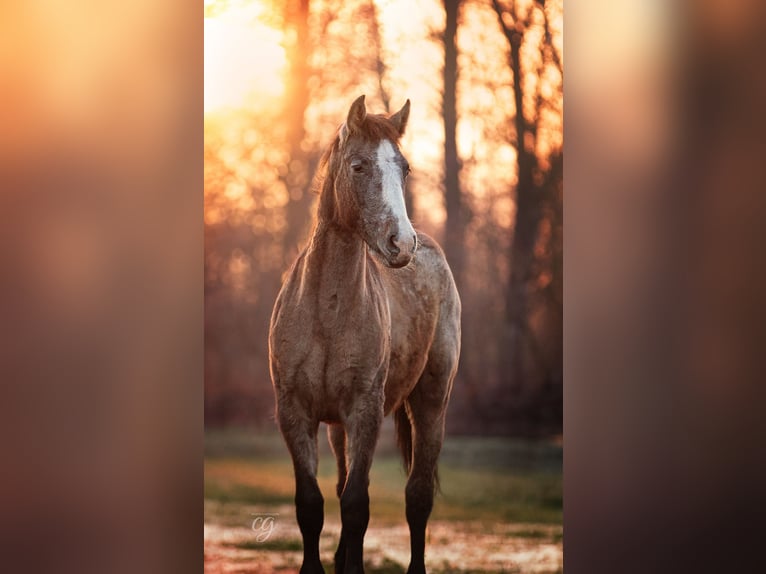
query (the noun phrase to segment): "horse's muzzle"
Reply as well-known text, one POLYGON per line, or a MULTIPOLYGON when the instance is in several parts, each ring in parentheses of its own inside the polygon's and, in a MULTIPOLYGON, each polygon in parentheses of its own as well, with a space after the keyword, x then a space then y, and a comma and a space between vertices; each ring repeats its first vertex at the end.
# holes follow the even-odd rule
POLYGON ((418 247, 417 235, 413 232, 412 235, 397 234, 393 234, 389 237, 384 249, 382 249, 385 260, 389 267, 396 268, 400 268, 409 264, 413 257, 418 247))

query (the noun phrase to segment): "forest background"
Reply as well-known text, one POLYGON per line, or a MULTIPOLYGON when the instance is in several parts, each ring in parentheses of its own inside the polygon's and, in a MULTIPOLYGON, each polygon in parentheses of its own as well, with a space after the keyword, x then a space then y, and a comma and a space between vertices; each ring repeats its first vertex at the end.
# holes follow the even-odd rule
POLYGON ((272 306, 284 275, 310 233, 316 196, 310 186, 318 160, 356 96, 364 94, 371 113, 393 113, 409 98, 412 102, 409 127, 400 145, 413 170, 405 191, 408 212, 416 227, 435 237, 444 247, 463 301, 462 355, 447 419, 447 433, 537 437, 559 435, 562 428, 563 1, 439 0, 296 0, 249 2, 205 1, 205 427, 273 426, 273 396, 268 369, 267 330, 272 306))

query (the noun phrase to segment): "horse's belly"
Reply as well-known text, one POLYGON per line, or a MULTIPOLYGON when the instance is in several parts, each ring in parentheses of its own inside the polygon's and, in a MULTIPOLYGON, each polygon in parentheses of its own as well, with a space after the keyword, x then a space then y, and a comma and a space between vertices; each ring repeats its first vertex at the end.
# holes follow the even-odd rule
POLYGON ((415 387, 425 366, 427 358, 427 352, 412 351, 408 352, 393 350, 389 364, 389 370, 385 388, 385 398, 384 411, 387 416, 405 400, 415 387))

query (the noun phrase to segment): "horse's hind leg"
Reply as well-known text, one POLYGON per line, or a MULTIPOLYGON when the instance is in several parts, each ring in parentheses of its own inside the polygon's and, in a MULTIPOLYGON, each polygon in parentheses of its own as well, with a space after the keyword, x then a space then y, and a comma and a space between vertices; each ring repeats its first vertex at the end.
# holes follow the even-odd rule
POLYGON ((340 498, 347 478, 346 450, 346 435, 343 426, 339 424, 331 424, 327 425, 328 439, 332 450, 336 458, 338 475, 338 481, 336 487, 337 496, 340 498))
POLYGON ((432 510, 437 478, 437 463, 443 440, 447 401, 453 375, 437 376, 427 368, 417 385, 409 397, 407 403, 412 425, 413 448, 412 453, 412 463, 405 491, 407 521, 410 529, 411 559, 407 574, 416 574, 425 573, 424 555, 426 525, 432 510))
MULTIPOLYGON (((339 424, 332 424, 327 426, 329 442, 337 461, 338 480, 336 488, 337 495, 340 500, 346 483, 347 475, 346 444, 346 435, 343 426, 339 424)), ((334 558, 335 564, 335 574, 343 574, 345 569, 346 545, 342 531, 336 553, 334 558)))
POLYGON ((316 479, 317 467, 317 437, 318 423, 315 423, 295 412, 287 413, 287 409, 280 405, 279 412, 279 425, 288 447, 293 461, 296 487, 295 496, 296 515, 303 540, 304 556, 300 574, 325 574, 319 556, 319 539, 323 524, 323 498, 316 479))

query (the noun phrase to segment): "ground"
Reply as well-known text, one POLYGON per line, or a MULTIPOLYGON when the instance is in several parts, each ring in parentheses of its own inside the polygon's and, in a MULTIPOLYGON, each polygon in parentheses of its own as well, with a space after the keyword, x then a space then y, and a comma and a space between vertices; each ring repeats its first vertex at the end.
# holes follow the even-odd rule
MULTIPOLYGON (((515 439, 448 437, 444 446, 440 467, 441 487, 429 525, 425 561, 430 573, 477 573, 481 572, 546 573, 562 572, 562 448, 553 441, 523 441, 515 439)), ((294 512, 292 466, 284 444, 276 432, 219 431, 207 433, 205 467, 205 574, 236 573, 299 572, 302 546, 294 512)), ((404 473, 391 439, 393 430, 385 427, 372 469, 370 484, 371 518, 365 541, 365 561, 368 574, 405 573, 409 557, 409 537, 404 514, 404 473)), ((339 506, 335 494, 335 464, 323 435, 320 440, 319 483, 325 498, 325 521, 320 544, 321 557, 327 572, 332 572, 332 559, 340 532, 339 506)))

